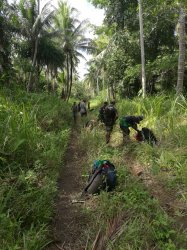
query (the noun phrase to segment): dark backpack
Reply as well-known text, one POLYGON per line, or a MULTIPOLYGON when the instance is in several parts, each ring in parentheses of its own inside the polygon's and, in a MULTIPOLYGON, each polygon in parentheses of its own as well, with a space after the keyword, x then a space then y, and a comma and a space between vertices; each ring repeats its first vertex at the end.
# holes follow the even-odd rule
POLYGON ((144 137, 144 140, 148 142, 149 144, 153 146, 154 145, 156 145, 158 141, 157 140, 157 139, 152 130, 148 129, 150 128, 143 127, 142 129, 142 133, 144 137))
POLYGON ((89 192, 90 189, 91 191, 92 189, 93 193, 97 193, 101 190, 111 191, 115 188, 117 180, 117 176, 116 172, 115 167, 110 161, 106 160, 98 161, 99 160, 95 161, 94 162, 92 169, 92 174, 89 178, 89 181, 85 189, 84 190, 85 192, 89 192), (101 177, 101 181, 98 181, 98 186, 95 186, 93 190, 92 185, 97 185, 95 182, 95 181, 99 176, 101 177))
POLYGON ((116 110, 114 106, 110 105, 109 105, 105 108, 104 113, 104 119, 106 123, 111 122, 109 123, 114 123, 116 119, 116 110))
POLYGON ((158 142, 156 137, 152 131, 152 130, 149 129, 149 128, 144 127, 141 131, 139 130, 138 130, 136 135, 135 136, 136 140, 139 141, 145 141, 151 145, 151 146, 156 145, 157 145, 158 142))

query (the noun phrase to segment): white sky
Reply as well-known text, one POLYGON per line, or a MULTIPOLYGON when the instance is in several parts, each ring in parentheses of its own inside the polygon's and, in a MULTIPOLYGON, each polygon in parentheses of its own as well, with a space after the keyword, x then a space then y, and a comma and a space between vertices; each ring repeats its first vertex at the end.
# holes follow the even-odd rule
MULTIPOLYGON (((104 11, 100 9, 97 9, 86 0, 67 0, 67 1, 71 6, 76 8, 79 12, 80 13, 79 18, 80 21, 87 19, 93 24, 98 26, 102 24, 104 17, 104 11)), ((87 70, 86 69, 86 62, 85 60, 80 58, 80 63, 78 69, 79 75, 81 79, 82 79, 87 70)), ((52 0, 51 3, 53 5, 56 7, 58 6, 58 0, 52 0)), ((93 34, 90 32, 89 32, 85 35, 89 38, 93 38, 93 34)), ((41 0, 41 7, 47 2, 49 1, 47 0, 41 0)), ((88 55, 84 54, 84 55, 88 61, 91 57, 92 56, 88 55)), ((9 3, 13 2, 15 0, 8 0, 9 3)))
MULTIPOLYGON (((100 9, 97 9, 91 4, 86 0, 67 0, 67 1, 71 6, 76 8, 80 13, 80 20, 88 19, 92 24, 99 26, 102 24, 104 17, 104 11, 100 9)), ((84 59, 80 59, 80 63, 78 68, 79 76, 80 74, 80 79, 82 79, 84 75, 87 71, 86 66, 86 62, 84 59)), ((91 33, 87 33, 86 36, 90 38, 93 38, 93 34, 91 33)), ((91 55, 88 55, 84 54, 87 60, 91 59, 91 55)), ((57 2, 59 1, 53 0, 55 3, 55 1, 57 2)))

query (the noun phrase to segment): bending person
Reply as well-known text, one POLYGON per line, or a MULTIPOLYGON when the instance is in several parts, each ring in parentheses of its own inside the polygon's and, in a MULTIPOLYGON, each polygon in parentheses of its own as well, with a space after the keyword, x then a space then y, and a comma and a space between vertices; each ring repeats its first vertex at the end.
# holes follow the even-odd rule
POLYGON ((130 129, 128 128, 132 127, 134 130, 138 131, 138 127, 137 125, 143 120, 143 116, 125 116, 120 119, 120 123, 119 124, 121 129, 123 133, 123 142, 127 141, 131 138, 129 136, 130 134, 130 129))

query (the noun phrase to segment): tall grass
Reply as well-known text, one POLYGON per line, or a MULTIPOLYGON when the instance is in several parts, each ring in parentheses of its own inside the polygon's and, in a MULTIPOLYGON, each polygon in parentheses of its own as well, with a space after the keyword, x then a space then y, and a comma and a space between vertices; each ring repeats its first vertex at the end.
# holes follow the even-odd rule
POLYGON ((151 147, 145 143, 132 142, 124 145, 117 143, 118 135, 122 140, 122 135, 117 124, 112 134, 111 142, 109 146, 105 144, 105 130, 101 127, 90 132, 82 131, 80 141, 81 146, 87 148, 87 161, 83 163, 85 172, 91 169, 91 165, 95 159, 108 159, 116 166, 118 175, 118 184, 116 190, 112 193, 103 192, 99 196, 94 198, 93 205, 86 208, 92 216, 93 226, 92 232, 96 235, 100 229, 106 237, 108 228, 111 224, 111 220, 115 219, 120 214, 124 215, 124 220, 122 223, 122 233, 114 242, 107 238, 108 249, 164 249, 185 249, 187 244, 185 233, 176 226, 175 220, 165 213, 156 199, 152 198, 141 182, 128 172, 127 164, 129 160, 126 156, 130 155, 131 160, 139 161, 142 165, 147 167, 151 173, 156 175, 160 180, 164 184, 178 192, 179 198, 186 199, 187 172, 186 169, 187 158, 186 151, 187 128, 186 124, 187 120, 187 101, 182 98, 177 98, 170 96, 161 96, 149 97, 143 100, 138 98, 131 100, 122 100, 118 102, 117 106, 119 113, 119 117, 127 115, 144 115, 144 119, 139 128, 146 126, 153 130, 159 141, 159 145, 155 147, 151 147))
POLYGON ((177 185, 181 183, 187 185, 187 174, 186 170, 187 156, 186 148, 187 136, 187 100, 181 97, 177 98, 173 96, 167 96, 159 95, 161 96, 150 97, 143 100, 137 99, 130 101, 123 101, 119 103, 119 109, 121 115, 144 115, 144 119, 139 127, 148 127, 152 129, 157 137, 159 141, 159 146, 153 149, 146 145, 142 144, 138 146, 136 151, 138 160, 145 164, 150 166, 154 173, 159 173, 163 170, 168 172, 171 178, 166 180, 169 185, 172 183, 177 185))
POLYGON ((46 237, 47 224, 52 214, 52 207, 54 195, 56 191, 56 181, 59 167, 63 165, 63 157, 66 147, 68 141, 71 121, 70 115, 71 113, 68 105, 55 97, 43 94, 39 95, 35 94, 29 95, 24 92, 12 93, 0 93, 0 182, 1 186, 0 197, 0 218, 1 222, 0 233, 0 241, 1 249, 41 249, 47 242, 46 237))

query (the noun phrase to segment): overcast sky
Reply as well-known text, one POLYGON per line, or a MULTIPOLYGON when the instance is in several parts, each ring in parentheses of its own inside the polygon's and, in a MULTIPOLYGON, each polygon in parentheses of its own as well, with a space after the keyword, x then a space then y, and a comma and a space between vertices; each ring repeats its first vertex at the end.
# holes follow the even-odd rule
MULTIPOLYGON (((80 20, 88 19, 91 23, 98 26, 102 24, 104 17, 104 11, 100 9, 97 9, 86 0, 68 0, 68 2, 71 6, 77 8, 80 13, 80 20)), ((81 79, 82 79, 87 70, 86 69, 86 63, 84 59, 80 59, 80 62, 78 70, 81 79)), ((85 56, 87 59, 88 60, 92 57, 90 56, 85 54, 85 56)), ((87 37, 88 35, 91 39, 93 36, 93 34, 89 34, 88 32, 87 37)), ((54 0, 52 1, 57 2, 59 1, 55 1, 54 0)))
MULTIPOLYGON (((95 25, 101 25, 104 17, 104 11, 99 9, 97 9, 86 0, 67 0, 67 1, 71 6, 76 8, 79 12, 80 13, 79 18, 79 20, 83 20, 88 19, 90 22, 91 23, 95 25)), ((86 63, 84 59, 80 59, 80 62, 78 70, 81 79, 83 76, 86 72, 86 63)), ((52 0, 51 2, 56 8, 58 5, 58 0, 52 0)), ((47 2, 49 1, 47 0, 41 0, 41 7, 47 2)), ((91 33, 87 33, 86 36, 92 38, 93 36, 93 34, 91 33)), ((84 55, 87 59, 87 60, 91 57, 85 54, 84 55)), ((13 0, 8 0, 9 3, 13 2, 13 0)))

